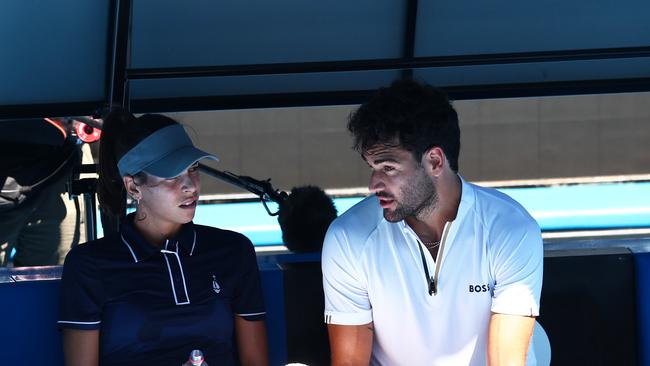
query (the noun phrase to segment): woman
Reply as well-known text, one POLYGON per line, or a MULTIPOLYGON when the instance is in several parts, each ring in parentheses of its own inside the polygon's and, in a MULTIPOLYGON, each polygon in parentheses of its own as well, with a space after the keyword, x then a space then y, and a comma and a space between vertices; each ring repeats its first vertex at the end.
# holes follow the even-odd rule
POLYGON ((140 118, 115 112, 105 118, 100 152, 100 181, 98 195, 103 207, 118 216, 125 210, 125 193, 136 202, 136 211, 122 220, 117 233, 76 247, 67 256, 64 267, 61 288, 62 295, 59 325, 63 332, 66 365, 182 365, 193 350, 201 350, 209 365, 264 365, 268 364, 263 301, 255 255, 251 242, 241 234, 192 224, 200 189, 197 161, 205 158, 217 160, 214 156, 195 148, 181 125, 163 115, 145 115, 140 118))

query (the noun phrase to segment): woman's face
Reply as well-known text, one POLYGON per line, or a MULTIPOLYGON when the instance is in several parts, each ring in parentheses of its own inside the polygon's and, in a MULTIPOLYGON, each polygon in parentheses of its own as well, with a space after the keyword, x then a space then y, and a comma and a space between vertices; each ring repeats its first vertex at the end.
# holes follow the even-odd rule
POLYGON ((145 184, 138 186, 141 194, 140 200, 138 206, 138 211, 142 211, 146 216, 145 220, 152 220, 156 225, 175 224, 184 224, 190 222, 194 217, 200 190, 200 181, 198 167, 198 163, 195 163, 178 176, 170 179, 161 178, 149 175, 145 184))

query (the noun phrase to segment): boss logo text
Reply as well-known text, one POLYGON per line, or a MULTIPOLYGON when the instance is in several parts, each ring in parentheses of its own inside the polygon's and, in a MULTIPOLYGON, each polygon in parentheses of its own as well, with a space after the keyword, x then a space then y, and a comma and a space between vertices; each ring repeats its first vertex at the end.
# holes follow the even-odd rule
POLYGON ((491 291, 491 288, 489 284, 484 284, 482 285, 469 285, 469 291, 470 293, 474 292, 478 293, 483 292, 487 292, 491 291))

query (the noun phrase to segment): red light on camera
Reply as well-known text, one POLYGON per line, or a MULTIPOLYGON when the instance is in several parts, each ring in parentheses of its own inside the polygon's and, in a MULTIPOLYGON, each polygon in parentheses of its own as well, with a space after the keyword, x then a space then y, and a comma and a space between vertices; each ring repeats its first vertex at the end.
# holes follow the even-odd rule
POLYGON ((88 143, 92 143, 98 141, 101 137, 101 130, 92 127, 86 124, 82 123, 78 123, 75 128, 76 134, 83 142, 88 143))

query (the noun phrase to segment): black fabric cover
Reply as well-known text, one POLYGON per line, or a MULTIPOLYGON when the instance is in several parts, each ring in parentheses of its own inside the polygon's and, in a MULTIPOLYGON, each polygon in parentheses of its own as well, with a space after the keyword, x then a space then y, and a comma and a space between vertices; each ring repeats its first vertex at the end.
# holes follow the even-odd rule
POLYGON ((555 366, 568 365, 637 365, 637 344, 635 275, 633 257, 630 253, 614 254, 600 254, 597 249, 578 255, 556 256, 546 256, 544 266, 544 281, 541 299, 541 313, 538 320, 547 333, 551 346, 551 364, 555 366))
POLYGON ((324 299, 321 266, 320 262, 303 262, 301 263, 285 263, 281 265, 284 275, 285 299, 285 310, 287 337, 287 361, 304 363, 311 366, 330 365, 329 345, 326 325, 324 321, 324 299))

